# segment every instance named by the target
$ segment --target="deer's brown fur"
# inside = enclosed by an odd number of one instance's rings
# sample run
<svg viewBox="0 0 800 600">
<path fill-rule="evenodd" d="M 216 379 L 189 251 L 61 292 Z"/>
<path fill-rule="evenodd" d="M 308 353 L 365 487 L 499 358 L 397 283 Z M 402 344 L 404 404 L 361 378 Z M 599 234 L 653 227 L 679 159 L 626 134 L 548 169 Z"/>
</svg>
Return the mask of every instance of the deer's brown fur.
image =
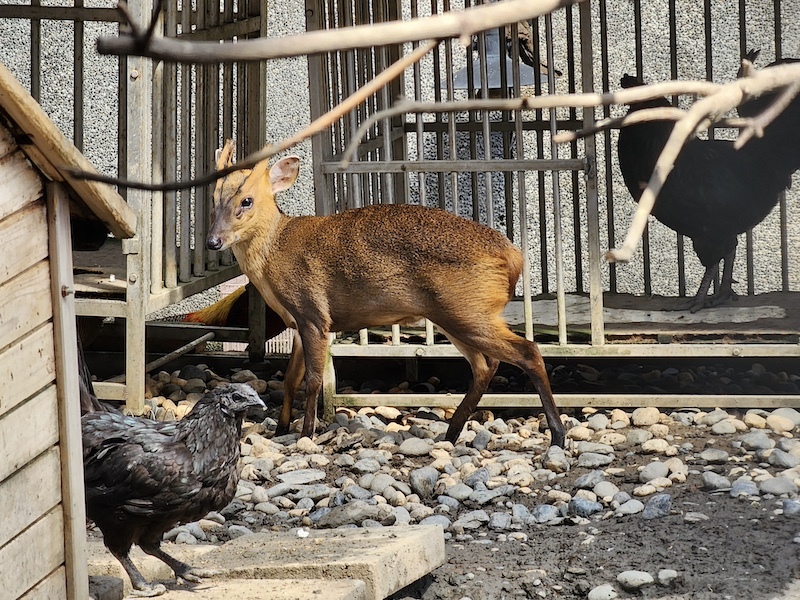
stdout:
<svg viewBox="0 0 800 600">
<path fill-rule="evenodd" d="M 294 347 L 286 373 L 284 402 L 279 421 L 279 431 L 288 430 L 293 397 L 305 375 L 307 397 L 303 435 L 313 435 L 329 332 L 357 330 L 364 327 L 429 319 L 437 325 L 470 362 L 474 377 L 465 397 L 452 418 L 446 439 L 455 441 L 468 417 L 473 413 L 501 361 L 513 364 L 527 371 L 540 395 L 554 444 L 564 446 L 564 429 L 552 396 L 543 361 L 536 344 L 513 333 L 500 315 L 511 297 L 522 268 L 522 256 L 518 249 L 499 232 L 442 210 L 409 205 L 374 205 L 333 215 L 290 217 L 280 212 L 273 195 L 291 186 L 298 173 L 299 159 L 288 156 L 269 169 L 265 161 L 250 171 L 236 172 L 218 181 L 214 195 L 214 222 L 206 242 L 209 248 L 217 250 L 231 247 L 243 271 L 269 304 L 296 331 Z M 228 140 L 218 159 L 218 169 L 232 163 L 233 142 Z"/>
</svg>

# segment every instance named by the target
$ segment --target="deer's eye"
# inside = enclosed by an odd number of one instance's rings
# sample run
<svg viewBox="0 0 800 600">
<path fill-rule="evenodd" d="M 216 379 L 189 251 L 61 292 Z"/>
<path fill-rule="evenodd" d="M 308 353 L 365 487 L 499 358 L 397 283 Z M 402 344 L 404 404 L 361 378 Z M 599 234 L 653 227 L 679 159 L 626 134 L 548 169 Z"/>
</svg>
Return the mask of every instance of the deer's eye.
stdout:
<svg viewBox="0 0 800 600">
<path fill-rule="evenodd" d="M 247 197 L 242 200 L 241 205 L 242 208 L 248 208 L 252 207 L 253 203 L 253 201 L 252 197 Z"/>
</svg>

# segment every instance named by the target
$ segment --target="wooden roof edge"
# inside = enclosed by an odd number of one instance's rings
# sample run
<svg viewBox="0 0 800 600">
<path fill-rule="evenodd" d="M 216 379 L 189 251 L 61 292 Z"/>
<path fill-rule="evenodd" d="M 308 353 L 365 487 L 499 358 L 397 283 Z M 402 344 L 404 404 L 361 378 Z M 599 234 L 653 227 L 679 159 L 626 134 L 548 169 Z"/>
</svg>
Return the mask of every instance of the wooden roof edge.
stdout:
<svg viewBox="0 0 800 600">
<path fill-rule="evenodd" d="M 87 206 L 109 229 L 117 238 L 131 238 L 136 234 L 137 216 L 123 198 L 108 184 L 71 178 L 63 170 L 67 167 L 87 171 L 97 171 L 94 167 L 78 149 L 59 130 L 37 102 L 0 61 L 0 107 L 29 138 L 30 142 L 19 144 L 33 163 L 52 179 L 65 182 L 84 201 Z"/>
</svg>

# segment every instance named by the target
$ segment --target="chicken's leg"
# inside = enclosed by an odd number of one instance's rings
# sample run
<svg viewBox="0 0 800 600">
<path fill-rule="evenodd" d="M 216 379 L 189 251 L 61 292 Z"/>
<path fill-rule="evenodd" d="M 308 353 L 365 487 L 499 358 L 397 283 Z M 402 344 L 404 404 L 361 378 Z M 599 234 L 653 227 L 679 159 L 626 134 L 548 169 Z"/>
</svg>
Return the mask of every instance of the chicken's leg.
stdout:
<svg viewBox="0 0 800 600">
<path fill-rule="evenodd" d="M 131 560 L 127 552 L 123 553 L 109 549 L 112 553 L 119 561 L 130 578 L 132 586 L 134 590 L 131 595 L 141 597 L 152 597 L 162 595 L 167 591 L 163 584 L 154 584 L 147 582 Z"/>
<path fill-rule="evenodd" d="M 738 300 L 738 295 L 732 290 L 733 278 L 733 269 L 735 257 L 735 249 L 724 257 L 723 273 L 721 283 L 713 295 L 706 299 L 705 303 L 705 307 L 711 307 L 718 306 L 730 300 Z"/>
<path fill-rule="evenodd" d="M 160 548 L 160 542 L 155 541 L 146 541 L 140 540 L 139 544 L 143 551 L 157 558 L 166 564 L 174 571 L 177 578 L 196 583 L 202 583 L 202 577 L 212 577 L 219 574 L 218 571 L 207 569 L 197 569 L 171 556 Z"/>
</svg>

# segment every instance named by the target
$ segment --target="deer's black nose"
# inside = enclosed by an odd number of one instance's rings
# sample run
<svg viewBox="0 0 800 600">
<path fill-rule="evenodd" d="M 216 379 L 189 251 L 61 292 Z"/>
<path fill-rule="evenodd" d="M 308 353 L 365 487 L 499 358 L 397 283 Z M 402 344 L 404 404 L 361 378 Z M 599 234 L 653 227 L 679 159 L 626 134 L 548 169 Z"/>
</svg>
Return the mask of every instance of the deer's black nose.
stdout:
<svg viewBox="0 0 800 600">
<path fill-rule="evenodd" d="M 207 248 L 211 250 L 219 250 L 222 246 L 222 241 L 220 237 L 215 235 L 210 235 L 207 239 L 206 244 Z"/>
</svg>

